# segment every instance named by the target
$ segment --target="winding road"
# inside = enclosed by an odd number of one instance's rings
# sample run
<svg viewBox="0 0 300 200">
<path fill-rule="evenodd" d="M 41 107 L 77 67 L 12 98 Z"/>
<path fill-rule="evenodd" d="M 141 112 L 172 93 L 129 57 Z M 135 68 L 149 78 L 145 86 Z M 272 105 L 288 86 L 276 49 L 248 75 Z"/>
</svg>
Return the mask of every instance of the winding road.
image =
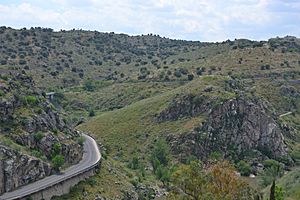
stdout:
<svg viewBox="0 0 300 200">
<path fill-rule="evenodd" d="M 52 175 L 35 182 L 29 184 L 19 188 L 13 191 L 5 193 L 4 194 L 0 196 L 0 200 L 13 200 L 21 198 L 37 192 L 59 183 L 82 173 L 96 166 L 99 162 L 101 158 L 101 155 L 96 142 L 93 138 L 83 133 L 83 137 L 85 137 L 84 148 L 83 158 L 82 159 L 79 163 L 68 168 L 60 174 L 58 174 Z"/>
</svg>

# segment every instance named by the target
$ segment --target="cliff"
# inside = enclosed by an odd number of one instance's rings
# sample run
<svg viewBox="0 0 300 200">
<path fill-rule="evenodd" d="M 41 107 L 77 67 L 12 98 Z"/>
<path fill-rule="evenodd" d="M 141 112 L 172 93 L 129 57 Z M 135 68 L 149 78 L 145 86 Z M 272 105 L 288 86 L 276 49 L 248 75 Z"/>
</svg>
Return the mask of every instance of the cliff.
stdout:
<svg viewBox="0 0 300 200">
<path fill-rule="evenodd" d="M 186 159 L 191 155 L 204 159 L 208 158 L 213 153 L 219 153 L 226 158 L 230 158 L 234 160 L 244 159 L 246 157 L 256 158 L 260 160 L 270 158 L 280 160 L 287 159 L 287 163 L 292 160 L 288 157 L 288 149 L 284 139 L 283 133 L 280 126 L 269 111 L 261 102 L 248 99 L 241 97 L 226 100 L 217 105 L 213 106 L 214 102 L 206 103 L 210 101 L 200 97 L 196 99 L 204 99 L 200 101 L 193 100 L 197 97 L 184 96 L 184 97 L 172 102 L 168 108 L 161 112 L 158 118 L 159 121 L 168 120 L 175 120 L 180 116 L 192 117 L 201 114 L 207 115 L 206 120 L 200 124 L 190 132 L 177 135 L 169 135 L 168 140 L 171 146 L 172 151 L 182 159 Z"/>
<path fill-rule="evenodd" d="M 37 180 L 54 173 L 51 163 L 51 159 L 56 155 L 63 155 L 66 166 L 80 162 L 83 152 L 81 147 L 77 140 L 80 134 L 68 126 L 68 125 L 51 103 L 46 100 L 43 92 L 35 88 L 32 78 L 24 74 L 13 74 L 0 77 L 0 86 L 1 90 L 0 101 L 0 137 L 2 138 L 0 142 L 0 155 L 1 159 L 0 168 L 0 194 Z"/>
</svg>

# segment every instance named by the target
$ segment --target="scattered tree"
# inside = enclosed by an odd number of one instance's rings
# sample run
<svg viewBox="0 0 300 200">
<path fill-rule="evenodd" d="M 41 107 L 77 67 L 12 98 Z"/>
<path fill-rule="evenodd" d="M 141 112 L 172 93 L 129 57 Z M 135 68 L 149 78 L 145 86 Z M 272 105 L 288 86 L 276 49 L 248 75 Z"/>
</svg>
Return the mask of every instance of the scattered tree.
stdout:
<svg viewBox="0 0 300 200">
<path fill-rule="evenodd" d="M 176 170 L 172 177 L 173 183 L 183 191 L 186 195 L 195 200 L 231 200 L 250 199 L 254 199 L 255 193 L 253 189 L 245 182 L 243 181 L 236 175 L 234 167 L 227 161 L 219 161 L 214 164 L 210 166 L 203 167 L 202 163 L 198 161 L 193 161 L 188 165 L 183 165 Z"/>
<path fill-rule="evenodd" d="M 56 171 L 60 171 L 60 167 L 63 166 L 63 165 L 65 161 L 64 156 L 60 155 L 57 155 L 52 158 L 52 163 L 53 167 Z"/>
</svg>

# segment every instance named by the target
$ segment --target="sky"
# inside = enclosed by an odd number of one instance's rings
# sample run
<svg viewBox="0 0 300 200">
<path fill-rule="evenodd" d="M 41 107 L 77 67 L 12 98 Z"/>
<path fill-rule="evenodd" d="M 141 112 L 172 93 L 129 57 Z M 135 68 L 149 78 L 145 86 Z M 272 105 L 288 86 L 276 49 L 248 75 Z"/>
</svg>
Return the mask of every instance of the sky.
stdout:
<svg viewBox="0 0 300 200">
<path fill-rule="evenodd" d="M 125 33 L 132 35 L 136 35 L 152 33 L 171 38 L 176 39 L 203 41 L 223 41 L 228 39 L 243 38 L 255 40 L 265 40 L 273 37 L 291 35 L 300 37 L 300 0 L 84 0 L 0 0 L 0 26 L 6 26 L 14 28 L 47 27 L 58 31 L 62 29 L 67 30 L 73 29 L 94 30 L 105 32 Z"/>
</svg>

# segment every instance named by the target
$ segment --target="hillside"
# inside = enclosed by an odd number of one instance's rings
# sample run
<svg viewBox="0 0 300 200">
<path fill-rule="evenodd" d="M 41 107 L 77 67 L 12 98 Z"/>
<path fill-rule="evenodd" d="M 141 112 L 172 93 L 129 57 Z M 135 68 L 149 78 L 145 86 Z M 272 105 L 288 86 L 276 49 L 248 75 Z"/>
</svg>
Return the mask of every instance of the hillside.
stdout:
<svg viewBox="0 0 300 200">
<path fill-rule="evenodd" d="M 166 138 L 170 145 L 174 161 L 178 160 L 185 163 L 192 155 L 203 160 L 218 153 L 222 157 L 232 160 L 236 163 L 243 159 L 252 166 L 252 173 L 259 175 L 256 166 L 268 159 L 275 159 L 292 166 L 299 153 L 299 127 L 291 121 L 299 120 L 299 110 L 292 115 L 281 117 L 272 111 L 276 102 L 259 102 L 268 99 L 268 94 L 264 93 L 259 97 L 255 96 L 264 85 L 258 83 L 251 86 L 251 90 L 242 93 L 243 87 L 239 86 L 239 90 L 235 89 L 237 82 L 229 77 L 215 76 L 206 76 L 195 80 L 186 85 L 157 96 L 140 101 L 122 109 L 101 114 L 78 128 L 92 132 L 105 146 L 109 157 L 108 162 L 119 163 L 124 167 L 130 165 L 133 156 L 137 156 L 146 167 L 146 177 L 140 184 L 147 184 L 152 175 L 149 154 L 158 138 Z M 215 136 L 206 137 L 205 132 L 209 130 L 208 126 L 218 130 Z M 236 101 L 237 110 L 226 111 L 226 107 L 231 105 L 227 103 Z M 100 181 L 98 186 L 105 190 L 109 188 L 118 188 L 118 186 L 104 185 Z M 248 132 L 251 134 L 238 139 L 239 131 Z M 274 124 L 277 130 L 267 128 L 262 131 L 264 125 L 269 125 Z M 253 121 L 252 125 L 247 123 L 255 117 L 259 118 L 258 122 Z M 88 189 L 90 194 L 94 195 L 94 189 Z M 135 176 L 139 176 L 140 171 L 134 171 Z M 276 90 L 272 90 L 275 97 L 281 94 L 276 94 Z M 222 127 L 214 127 L 214 124 L 221 124 Z M 280 101 L 284 103 L 284 95 Z M 215 141 L 208 146 L 210 140 Z M 296 101 L 297 107 L 299 107 L 299 101 Z M 226 122 L 226 118 L 233 120 Z M 227 126 L 230 132 L 225 131 Z M 237 140 L 241 140 L 242 143 L 237 143 Z M 126 178 L 130 181 L 131 175 Z M 250 135 L 254 133 L 263 135 Z M 236 120 L 241 122 L 234 124 Z M 222 146 L 226 149 L 218 149 Z M 234 113 L 230 116 L 228 112 Z M 235 116 L 235 112 L 240 113 Z M 251 112 L 248 116 L 246 112 Z"/>
<path fill-rule="evenodd" d="M 296 200 L 298 185 L 290 187 L 286 183 L 295 181 L 300 157 L 300 39 L 289 36 L 282 38 L 273 38 L 266 41 L 253 41 L 241 39 L 219 43 L 206 43 L 191 41 L 173 40 L 156 35 L 130 36 L 123 34 L 105 33 L 78 30 L 54 32 L 52 29 L 36 28 L 18 30 L 2 27 L 0 33 L 0 75 L 22 73 L 32 76 L 38 90 L 49 92 L 56 92 L 52 103 L 59 110 L 66 113 L 65 123 L 78 124 L 78 129 L 89 132 L 103 145 L 102 150 L 104 160 L 100 173 L 75 187 L 70 194 L 59 199 L 100 199 L 104 197 L 108 199 L 162 199 L 171 198 L 176 187 L 171 174 L 182 166 L 188 165 L 193 160 L 201 160 L 205 166 L 216 160 L 229 160 L 243 176 L 255 175 L 255 179 L 245 178 L 247 184 L 260 191 L 270 184 L 268 172 L 274 165 L 282 170 L 276 174 L 280 185 L 285 191 L 288 198 Z M 159 168 L 166 177 L 158 175 L 153 160 L 153 152 L 162 142 L 168 151 L 168 164 Z M 284 171 L 293 170 L 286 176 L 282 176 Z"/>
</svg>

